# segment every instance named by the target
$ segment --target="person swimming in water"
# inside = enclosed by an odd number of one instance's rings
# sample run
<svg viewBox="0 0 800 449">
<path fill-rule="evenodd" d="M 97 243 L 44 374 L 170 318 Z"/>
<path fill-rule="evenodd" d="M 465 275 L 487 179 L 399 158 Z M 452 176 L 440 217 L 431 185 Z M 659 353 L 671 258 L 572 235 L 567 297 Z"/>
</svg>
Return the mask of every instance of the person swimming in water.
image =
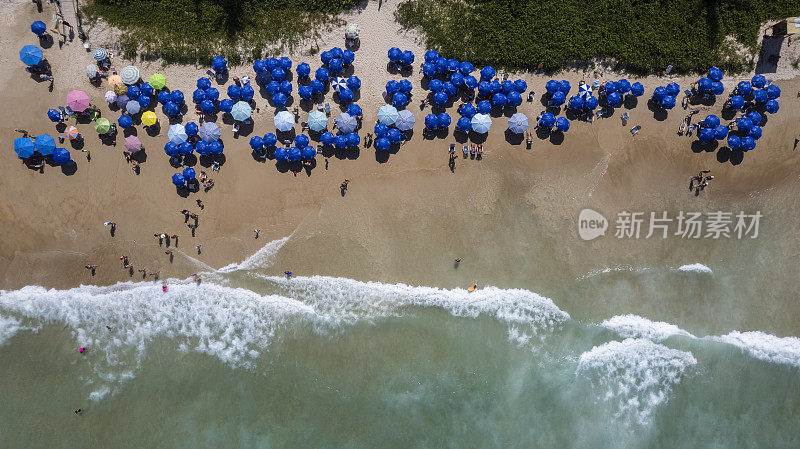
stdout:
<svg viewBox="0 0 800 449">
<path fill-rule="evenodd" d="M 288 271 L 284 271 L 284 275 L 285 274 L 287 279 L 291 279 L 293 274 L 291 271 L 287 270 Z"/>
<path fill-rule="evenodd" d="M 165 281 L 162 285 L 162 292 L 167 292 L 168 288 L 167 289 L 167 284 Z"/>
</svg>

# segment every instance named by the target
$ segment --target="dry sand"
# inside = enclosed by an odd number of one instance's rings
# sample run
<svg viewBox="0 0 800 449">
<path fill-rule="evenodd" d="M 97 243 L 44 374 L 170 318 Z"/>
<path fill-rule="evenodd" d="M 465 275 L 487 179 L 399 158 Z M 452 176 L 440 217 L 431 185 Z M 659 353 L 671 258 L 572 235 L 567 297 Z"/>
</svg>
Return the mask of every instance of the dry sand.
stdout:
<svg viewBox="0 0 800 449">
<path fill-rule="evenodd" d="M 26 128 L 35 134 L 55 131 L 45 114 L 48 108 L 65 103 L 66 92 L 76 88 L 85 90 L 111 121 L 118 117 L 101 99 L 107 87 L 93 88 L 84 77 L 84 66 L 92 60 L 77 40 L 44 50 L 56 73 L 53 89 L 28 77 L 16 55 L 20 46 L 37 41 L 28 28 L 31 21 L 50 15 L 36 13 L 34 4 L 22 1 L 10 4 L 1 19 L 6 30 L 0 52 L 0 97 L 7 106 L 0 111 L 0 131 L 6 138 L 7 150 L 0 152 L 0 233 L 0 287 L 10 289 L 33 283 L 61 289 L 82 283 L 105 284 L 131 279 L 118 258 L 125 253 L 137 268 L 159 271 L 162 280 L 239 262 L 271 240 L 293 235 L 275 263 L 301 274 L 328 274 L 362 279 L 450 286 L 479 279 L 491 270 L 491 284 L 527 287 L 568 281 L 592 270 L 658 260 L 667 265 L 726 253 L 735 242 L 718 244 L 602 239 L 589 243 L 579 240 L 574 226 L 578 211 L 587 206 L 612 216 L 622 210 L 764 210 L 789 228 L 786 235 L 797 235 L 798 152 L 793 150 L 799 104 L 795 94 L 800 88 L 796 73 L 783 71 L 772 77 L 783 90 L 780 113 L 770 117 L 756 151 L 747 153 L 738 166 L 720 158 L 717 151 L 693 151 L 694 138 L 676 136 L 677 127 L 688 112 L 676 106 L 665 118 L 649 110 L 645 100 L 655 87 L 677 80 L 684 88 L 697 78 L 645 78 L 646 94 L 634 109 L 617 109 L 613 116 L 590 123 L 574 121 L 562 143 L 554 137 L 535 138 L 532 149 L 505 141 L 506 117 L 494 117 L 483 160 L 458 159 L 454 174 L 448 168 L 447 148 L 454 136 L 424 140 L 422 121 L 431 108 L 420 109 L 420 74 L 409 75 L 415 87 L 409 107 L 417 117 L 414 138 L 382 164 L 373 149 L 331 157 L 327 169 L 321 157 L 312 171 L 279 173 L 274 161 L 258 162 L 251 155 L 247 135 L 234 140 L 230 125 L 221 123 L 227 160 L 219 174 L 206 170 L 217 184 L 211 191 L 181 198 L 170 182 L 173 169 L 163 151 L 167 119 L 157 110 L 163 128 L 160 136 L 150 137 L 137 126 L 148 156 L 138 177 L 122 157 L 121 133 L 117 147 L 101 145 L 89 124 L 78 125 L 92 154 L 91 163 L 80 151 L 71 151 L 79 169 L 69 176 L 48 165 L 42 173 L 24 168 L 10 148 L 15 128 Z M 419 63 L 425 50 L 416 35 L 402 31 L 392 18 L 396 2 L 372 3 L 344 18 L 361 24 L 362 44 L 356 55 L 355 72 L 363 81 L 359 102 L 365 112 L 362 138 L 372 127 L 385 82 L 404 75 L 387 73 L 386 53 L 390 45 L 414 51 Z M 144 78 L 157 71 L 166 74 L 169 87 L 190 95 L 206 67 L 161 66 L 137 61 Z M 795 277 L 800 244 L 792 237 L 781 242 L 760 242 Z M 548 77 L 519 73 L 536 93 L 535 101 L 517 108 L 533 121 L 544 108 L 539 99 Z M 254 136 L 272 132 L 273 110 L 257 92 Z M 688 177 L 707 167 L 717 178 L 698 198 L 687 192 Z M 172 263 L 152 234 L 163 232 L 181 235 Z M 179 211 L 185 208 L 200 213 L 200 227 L 193 239 Z M 342 29 L 332 30 L 321 38 L 320 49 L 342 45 Z M 594 75 L 575 71 L 557 75 L 558 79 L 594 81 Z M 544 274 L 531 269 L 531 257 L 556 267 Z M 113 46 L 108 33 L 95 36 L 89 31 L 93 45 Z M 721 111 L 722 101 L 713 106 L 699 106 L 699 118 Z M 451 268 L 455 256 L 472 261 L 455 274 Z M 318 58 L 297 54 L 291 59 L 318 67 Z M 338 184 L 345 178 L 352 180 L 347 195 L 341 197 Z M 107 220 L 119 223 L 114 238 L 102 223 Z M 782 287 L 766 296 L 780 298 L 793 294 Z M 233 67 L 232 75 L 252 74 L 251 67 Z M 83 268 L 86 263 L 100 265 L 94 278 Z M 724 79 L 728 93 L 743 76 Z M 638 123 L 643 129 L 634 137 L 627 130 Z M 628 111 L 630 122 L 622 127 L 620 114 Z M 201 212 L 194 202 L 197 197 L 206 204 Z M 198 121 L 191 110 L 184 121 Z M 117 69 L 129 63 L 115 58 Z M 607 73 L 601 80 L 620 78 Z M 328 93 L 325 101 L 337 106 Z M 758 251 L 748 245 L 740 251 Z M 456 119 L 454 107 L 447 110 Z"/>
</svg>

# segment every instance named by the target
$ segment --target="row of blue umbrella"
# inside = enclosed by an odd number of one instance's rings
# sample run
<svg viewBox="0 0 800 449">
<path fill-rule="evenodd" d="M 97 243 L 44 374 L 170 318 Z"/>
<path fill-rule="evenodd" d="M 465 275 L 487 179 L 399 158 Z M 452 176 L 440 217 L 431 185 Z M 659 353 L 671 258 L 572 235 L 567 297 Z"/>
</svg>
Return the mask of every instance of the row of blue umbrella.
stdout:
<svg viewBox="0 0 800 449">
<path fill-rule="evenodd" d="M 320 55 L 320 59 L 324 67 L 321 67 L 331 74 L 336 75 L 342 72 L 345 67 L 353 64 L 355 57 L 355 53 L 350 50 L 344 50 L 339 47 L 335 47 L 323 52 Z M 318 70 L 315 75 L 319 74 L 319 70 Z"/>
<path fill-rule="evenodd" d="M 202 156 L 206 156 L 210 155 L 217 156 L 223 154 L 224 148 L 220 141 L 216 141 L 208 142 L 201 140 L 193 145 L 190 141 L 185 141 L 180 144 L 170 141 L 165 144 L 164 151 L 170 158 L 181 156 L 190 156 L 195 152 Z"/>
<path fill-rule="evenodd" d="M 413 53 L 409 50 L 403 51 L 397 47 L 393 47 L 388 50 L 388 59 L 393 63 L 397 64 L 401 64 L 405 66 L 410 66 L 413 64 L 415 57 Z"/>
<path fill-rule="evenodd" d="M 545 112 L 540 116 L 538 121 L 537 126 L 548 129 L 552 129 L 554 127 L 561 132 L 566 132 L 570 128 L 570 124 L 569 120 L 564 117 L 557 117 L 553 114 L 549 112 Z"/>
<path fill-rule="evenodd" d="M 181 173 L 177 173 L 173 174 L 171 178 L 172 182 L 176 187 L 180 188 L 184 188 L 188 182 L 192 182 L 196 180 L 196 174 L 195 170 L 191 167 L 186 167 Z"/>
</svg>

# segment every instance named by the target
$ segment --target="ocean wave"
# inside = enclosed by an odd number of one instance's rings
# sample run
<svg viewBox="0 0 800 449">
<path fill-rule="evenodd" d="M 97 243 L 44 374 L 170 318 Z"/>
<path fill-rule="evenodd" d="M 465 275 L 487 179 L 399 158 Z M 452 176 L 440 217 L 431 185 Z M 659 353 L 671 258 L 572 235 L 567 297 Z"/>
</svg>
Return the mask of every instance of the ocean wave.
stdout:
<svg viewBox="0 0 800 449">
<path fill-rule="evenodd" d="M 692 334 L 672 324 L 664 322 L 656 322 L 640 316 L 630 314 L 615 316 L 609 319 L 604 320 L 600 325 L 615 332 L 624 338 L 645 338 L 657 342 L 661 342 L 672 336 L 678 335 L 693 338 L 695 338 Z"/>
<path fill-rule="evenodd" d="M 225 273 L 237 270 L 250 270 L 258 268 L 264 268 L 273 262 L 277 253 L 292 236 L 291 234 L 289 236 L 269 242 L 255 253 L 240 263 L 233 263 L 219 269 L 218 272 Z"/>
<path fill-rule="evenodd" d="M 16 318 L 0 315 L 0 345 L 4 344 L 4 343 L 18 332 L 23 329 L 19 320 L 16 319 Z"/>
<path fill-rule="evenodd" d="M 675 270 L 680 271 L 687 272 L 702 273 L 713 274 L 712 269 L 707 266 L 700 263 L 694 263 L 692 264 L 688 264 L 680 266 Z"/>
<path fill-rule="evenodd" d="M 594 387 L 600 390 L 601 395 L 600 399 L 610 405 L 615 418 L 627 423 L 645 425 L 651 421 L 653 412 L 660 406 L 668 401 L 672 388 L 682 379 L 687 369 L 697 364 L 695 357 L 689 352 L 669 348 L 646 339 L 630 338 L 622 341 L 613 341 L 597 346 L 582 354 L 579 358 L 576 374 L 590 379 Z"/>
<path fill-rule="evenodd" d="M 722 336 L 711 336 L 706 338 L 712 340 L 727 343 L 738 347 L 751 356 L 760 360 L 778 364 L 785 364 L 800 368 L 800 338 L 794 337 L 779 337 L 759 331 L 742 332 L 734 331 Z"/>
</svg>

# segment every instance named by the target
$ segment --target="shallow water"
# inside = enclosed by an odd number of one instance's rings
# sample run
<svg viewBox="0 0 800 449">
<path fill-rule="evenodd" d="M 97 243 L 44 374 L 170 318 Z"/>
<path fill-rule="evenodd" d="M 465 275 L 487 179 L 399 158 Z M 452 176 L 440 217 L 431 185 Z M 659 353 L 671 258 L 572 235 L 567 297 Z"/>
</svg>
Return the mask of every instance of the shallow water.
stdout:
<svg viewBox="0 0 800 449">
<path fill-rule="evenodd" d="M 672 325 L 629 314 L 597 320 L 572 317 L 552 300 L 526 290 L 486 287 L 475 292 L 361 282 L 331 277 L 272 277 L 234 267 L 207 276 L 202 285 L 173 281 L 165 295 L 158 284 L 132 283 L 58 291 L 29 287 L 0 295 L 0 364 L 4 406 L 0 412 L 0 444 L 13 448 L 70 447 L 591 447 L 603 448 L 748 447 L 792 448 L 800 446 L 796 423 L 800 408 L 800 339 L 757 332 L 731 332 L 715 336 L 696 335 Z M 664 277 L 681 276 L 689 290 L 713 281 L 705 271 L 638 272 L 637 282 L 657 287 Z M 602 273 L 590 275 L 592 286 L 613 289 L 620 279 L 605 279 Z"/>
</svg>

